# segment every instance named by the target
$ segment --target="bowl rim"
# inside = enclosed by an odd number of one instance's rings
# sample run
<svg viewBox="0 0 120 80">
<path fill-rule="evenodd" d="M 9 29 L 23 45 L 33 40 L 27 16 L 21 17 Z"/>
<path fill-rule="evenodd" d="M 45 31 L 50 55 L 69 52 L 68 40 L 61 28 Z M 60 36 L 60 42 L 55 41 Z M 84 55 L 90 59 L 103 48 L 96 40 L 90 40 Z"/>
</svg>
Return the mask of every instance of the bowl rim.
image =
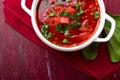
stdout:
<svg viewBox="0 0 120 80">
<path fill-rule="evenodd" d="M 43 42 L 50 47 L 57 50 L 61 51 L 65 51 L 69 52 L 72 51 L 76 51 L 84 48 L 91 44 L 91 43 L 95 41 L 95 39 L 99 36 L 102 31 L 104 27 L 105 21 L 105 9 L 104 2 L 101 0 L 95 0 L 99 2 L 98 3 L 100 8 L 100 18 L 99 22 L 98 27 L 93 36 L 83 43 L 77 46 L 73 47 L 64 47 L 58 46 L 52 43 L 45 38 L 43 36 L 39 30 L 39 29 L 36 22 L 36 10 L 39 0 L 33 0 L 31 11 L 31 19 L 33 27 L 33 28 L 35 32 L 42 42 Z"/>
</svg>

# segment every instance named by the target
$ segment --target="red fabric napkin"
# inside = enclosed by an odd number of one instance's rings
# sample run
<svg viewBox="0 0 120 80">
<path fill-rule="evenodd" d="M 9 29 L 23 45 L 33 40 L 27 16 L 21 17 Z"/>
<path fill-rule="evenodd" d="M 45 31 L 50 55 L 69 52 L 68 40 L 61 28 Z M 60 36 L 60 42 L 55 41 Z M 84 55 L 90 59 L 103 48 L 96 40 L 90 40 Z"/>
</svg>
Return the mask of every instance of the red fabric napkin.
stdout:
<svg viewBox="0 0 120 80">
<path fill-rule="evenodd" d="M 110 62 L 109 56 L 109 52 L 108 54 L 106 43 L 102 43 L 98 48 L 98 55 L 96 60 L 89 62 L 83 58 L 82 53 L 81 55 L 81 51 L 71 52 L 70 53 L 60 52 L 52 49 L 47 46 L 42 42 L 41 41 L 36 35 L 32 27 L 31 22 L 30 16 L 25 12 L 24 11 L 21 7 L 20 5 L 21 1 L 22 0 L 5 0 L 4 3 L 4 13 L 6 17 L 6 22 L 10 24 L 11 26 L 12 27 L 22 34 L 27 38 L 29 39 L 40 46 L 50 51 L 55 55 L 65 62 L 69 64 L 71 66 L 88 75 L 97 79 L 101 79 L 114 72 L 119 68 L 120 64 L 120 63 L 115 64 Z M 29 8 L 30 8 L 31 4 L 32 4 L 32 0 L 26 0 L 27 3 L 26 3 Z"/>
</svg>

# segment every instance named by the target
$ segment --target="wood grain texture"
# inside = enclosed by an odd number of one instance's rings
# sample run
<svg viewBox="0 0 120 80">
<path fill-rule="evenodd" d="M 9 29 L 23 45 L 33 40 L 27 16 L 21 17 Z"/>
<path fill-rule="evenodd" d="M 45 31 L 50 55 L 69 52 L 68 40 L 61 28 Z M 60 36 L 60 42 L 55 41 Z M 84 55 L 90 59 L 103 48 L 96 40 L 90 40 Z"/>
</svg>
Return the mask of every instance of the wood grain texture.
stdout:
<svg viewBox="0 0 120 80">
<path fill-rule="evenodd" d="M 107 13 L 118 14 L 120 14 L 120 5 L 119 7 L 120 3 L 120 0 L 103 0 L 105 4 L 106 10 Z"/>
<path fill-rule="evenodd" d="M 63 62 L 55 56 L 48 51 L 42 48 L 30 41 L 24 37 L 19 33 L 12 28 L 11 29 L 10 25 L 5 22 L 5 19 L 3 11 L 3 2 L 4 1 L 0 0 L 0 80 L 94 80 L 94 79 L 88 76 L 73 68 L 67 64 Z M 106 5 L 107 12 L 112 13 L 120 13 L 119 4 L 120 4 L 120 0 L 104 0 Z M 105 80 L 120 80 L 120 70 L 115 73 L 104 79 Z"/>
</svg>

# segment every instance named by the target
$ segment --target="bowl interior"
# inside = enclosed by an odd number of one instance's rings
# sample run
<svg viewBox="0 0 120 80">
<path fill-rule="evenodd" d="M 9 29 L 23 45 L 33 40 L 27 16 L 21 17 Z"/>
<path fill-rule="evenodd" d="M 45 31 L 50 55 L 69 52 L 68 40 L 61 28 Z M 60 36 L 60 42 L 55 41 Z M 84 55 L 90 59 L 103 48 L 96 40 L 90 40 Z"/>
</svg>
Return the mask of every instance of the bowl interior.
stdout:
<svg viewBox="0 0 120 80">
<path fill-rule="evenodd" d="M 32 6 L 32 13 L 31 18 L 33 27 L 35 31 L 35 32 L 37 35 L 45 44 L 54 49 L 62 51 L 74 51 L 82 49 L 86 47 L 92 43 L 92 41 L 93 43 L 95 39 L 99 36 L 102 31 L 104 27 L 105 19 L 105 8 L 104 4 L 102 0 L 97 0 L 100 8 L 100 20 L 98 26 L 98 27 L 95 32 L 93 36 L 90 37 L 92 38 L 90 38 L 82 44 L 78 46 L 72 47 L 66 47 L 68 48 L 64 47 L 58 46 L 50 42 L 46 39 L 44 38 L 39 29 L 36 21 L 36 12 L 37 6 L 40 2 L 40 0 L 34 0 Z"/>
</svg>

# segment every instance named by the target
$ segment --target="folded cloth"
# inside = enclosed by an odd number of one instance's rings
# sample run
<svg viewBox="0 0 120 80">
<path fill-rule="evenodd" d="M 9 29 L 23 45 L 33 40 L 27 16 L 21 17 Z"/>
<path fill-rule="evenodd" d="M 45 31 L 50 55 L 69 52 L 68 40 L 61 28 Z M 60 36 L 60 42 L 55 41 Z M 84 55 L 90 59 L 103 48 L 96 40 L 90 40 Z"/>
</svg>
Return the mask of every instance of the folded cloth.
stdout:
<svg viewBox="0 0 120 80">
<path fill-rule="evenodd" d="M 59 58 L 63 61 L 67 63 L 71 66 L 80 71 L 90 76 L 91 77 L 98 79 L 101 79 L 114 72 L 119 68 L 120 64 L 120 63 L 115 64 L 110 61 L 109 56 L 109 52 L 108 54 L 106 43 L 101 43 L 99 47 L 98 48 L 98 55 L 96 60 L 90 62 L 84 59 L 81 53 L 81 51 L 71 52 L 70 53 L 57 51 L 52 49 L 43 43 L 36 35 L 32 27 L 31 22 L 30 16 L 26 13 L 24 11 L 21 7 L 20 5 L 21 1 L 22 0 L 5 0 L 4 3 L 4 13 L 6 18 L 6 22 L 10 24 L 12 28 L 13 27 L 16 30 L 22 34 L 27 38 L 40 46 L 48 50 Z M 32 0 L 26 0 L 27 3 L 26 3 L 29 8 L 30 8 L 31 4 L 32 4 Z"/>
</svg>

